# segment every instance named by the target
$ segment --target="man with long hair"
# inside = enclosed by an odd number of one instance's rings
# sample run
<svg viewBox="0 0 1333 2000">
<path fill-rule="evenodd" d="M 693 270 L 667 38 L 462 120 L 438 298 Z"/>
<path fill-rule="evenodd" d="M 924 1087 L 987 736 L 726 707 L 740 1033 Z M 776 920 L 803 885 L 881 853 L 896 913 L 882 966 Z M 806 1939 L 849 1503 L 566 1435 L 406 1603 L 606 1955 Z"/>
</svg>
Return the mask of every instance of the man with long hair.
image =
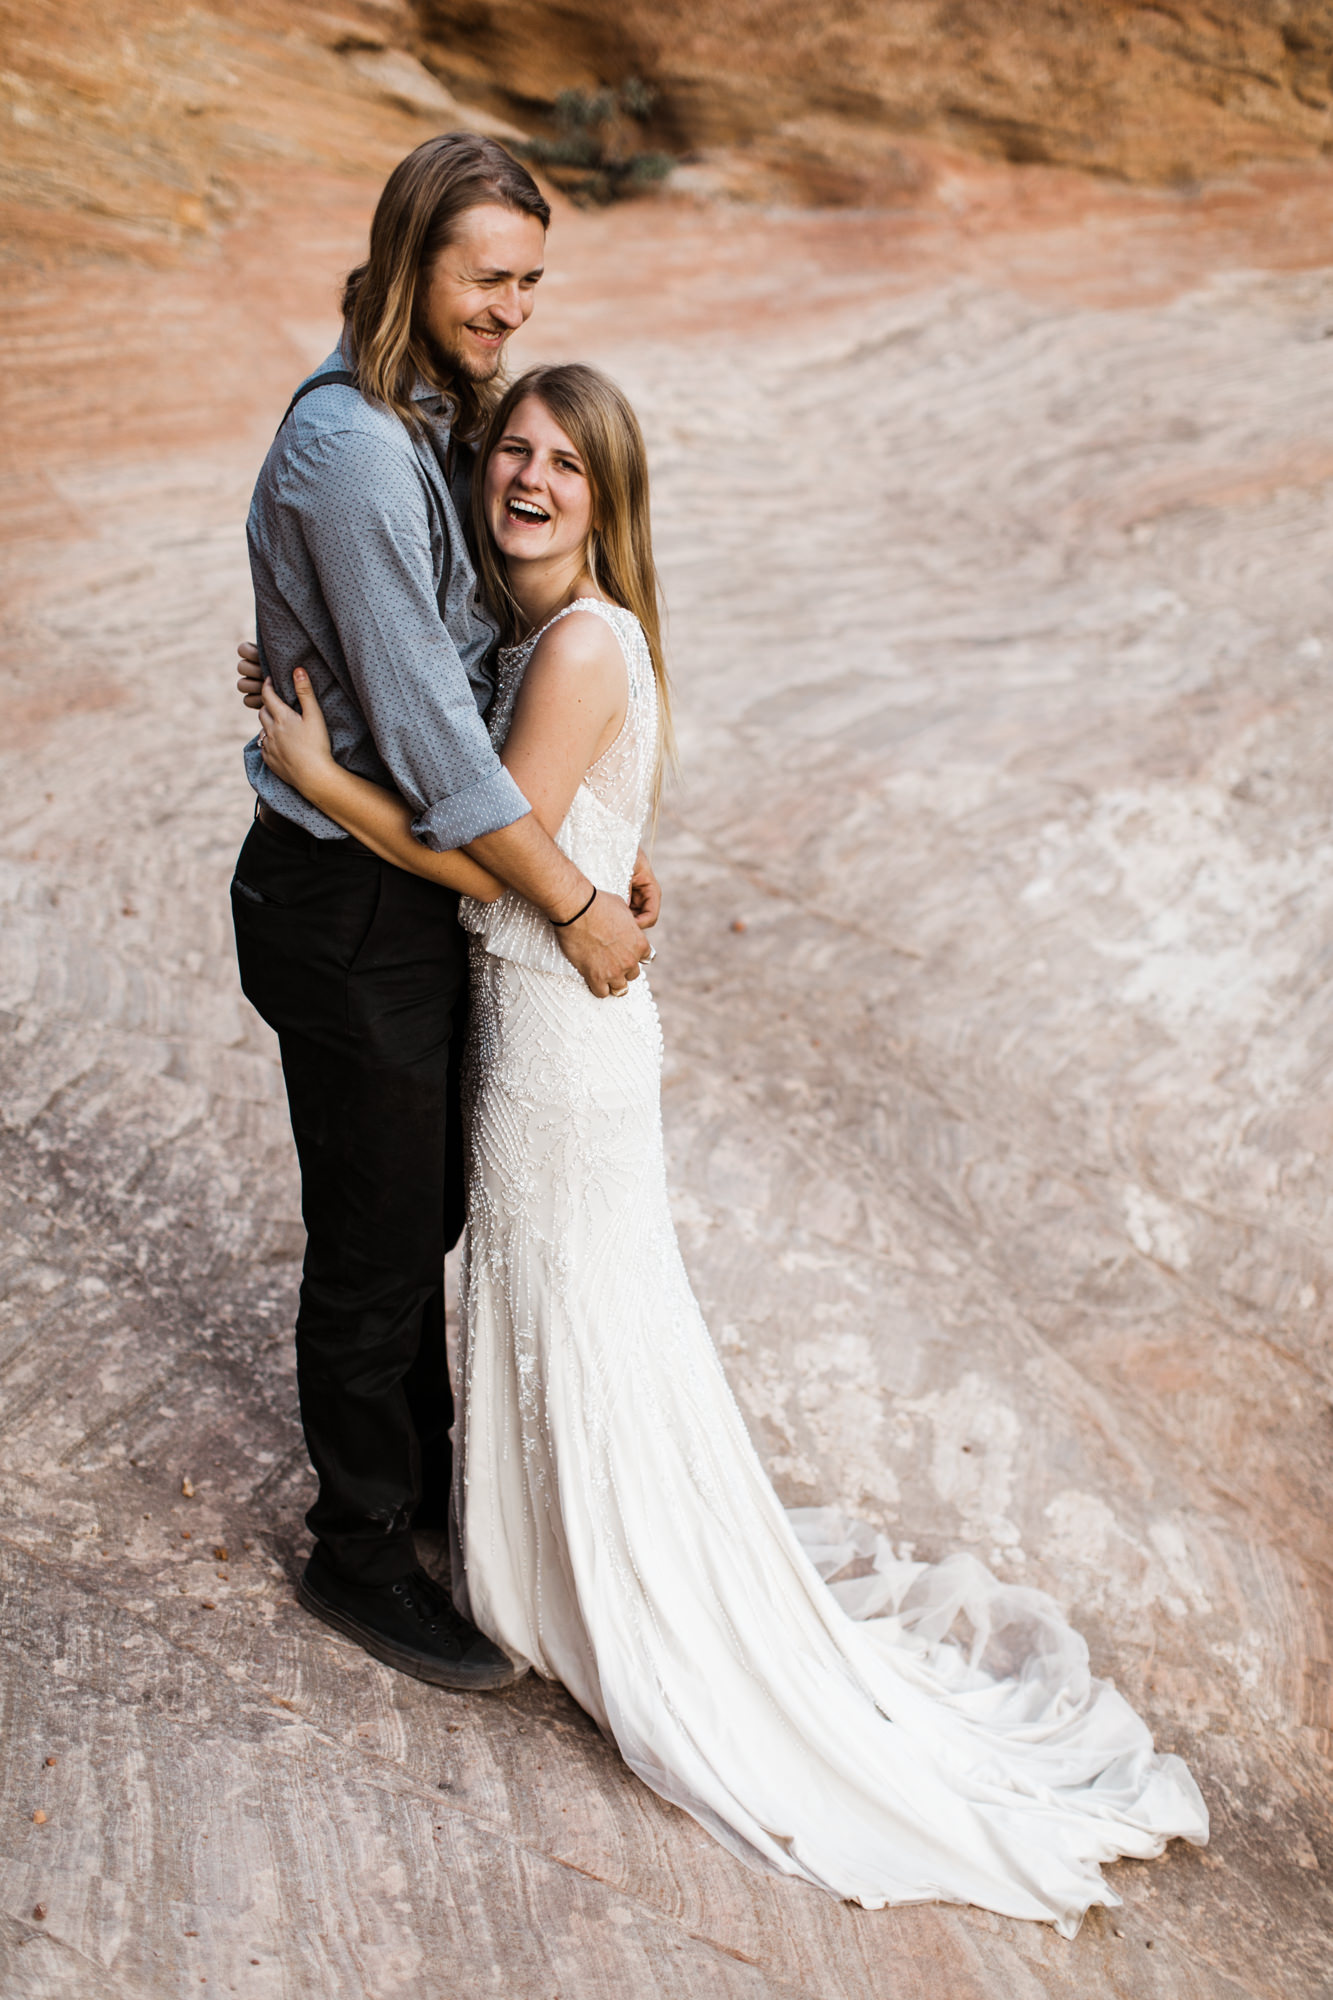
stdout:
<svg viewBox="0 0 1333 2000">
<path fill-rule="evenodd" d="M 553 844 L 493 751 L 484 725 L 497 627 L 482 597 L 463 531 L 472 439 L 493 401 L 507 341 L 531 314 L 550 212 L 532 176 L 493 140 L 452 133 L 423 144 L 391 174 L 373 218 L 368 256 L 345 283 L 343 341 L 289 405 L 257 483 L 248 526 L 261 668 L 290 703 L 297 666 L 309 672 L 339 763 L 400 792 L 414 812 L 414 834 L 436 852 L 461 848 L 547 915 L 562 949 L 596 995 L 623 992 L 649 950 L 642 931 L 656 918 L 657 888 L 645 863 L 635 879 L 635 910 L 595 887 Z M 258 806 L 231 888 L 243 990 L 277 1033 L 301 1172 L 307 1243 L 295 1337 L 302 1420 L 320 1491 L 307 1519 L 316 1542 L 298 1592 L 306 1607 L 397 1668 L 443 1686 L 499 1687 L 516 1676 L 508 1658 L 464 1620 L 419 1563 L 412 1528 L 445 1525 L 449 1495 L 452 1404 L 445 1351 L 443 1261 L 464 1220 L 455 1130 L 457 1015 L 466 996 L 466 958 L 455 893 L 383 862 L 268 771 L 254 742 L 245 755 Z"/>
</svg>

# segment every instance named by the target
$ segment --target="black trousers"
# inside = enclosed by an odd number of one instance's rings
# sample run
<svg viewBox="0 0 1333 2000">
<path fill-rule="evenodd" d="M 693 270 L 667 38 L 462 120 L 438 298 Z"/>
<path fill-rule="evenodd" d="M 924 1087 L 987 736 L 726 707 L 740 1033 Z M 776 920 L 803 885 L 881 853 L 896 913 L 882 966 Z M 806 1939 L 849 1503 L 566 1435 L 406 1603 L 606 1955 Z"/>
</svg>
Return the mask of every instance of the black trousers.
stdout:
<svg viewBox="0 0 1333 2000">
<path fill-rule="evenodd" d="M 351 1581 L 396 1581 L 417 1564 L 410 1526 L 415 1509 L 443 1520 L 450 1486 L 452 1405 L 445 1348 L 443 1260 L 464 1223 L 463 1180 L 456 1074 L 466 996 L 466 948 L 454 893 L 386 864 L 354 841 L 321 841 L 284 820 L 275 827 L 256 819 L 238 857 L 232 901 L 242 988 L 278 1036 L 299 1165 L 307 1243 L 295 1333 L 301 1418 L 320 1493 L 306 1520 L 325 1553 Z"/>
</svg>

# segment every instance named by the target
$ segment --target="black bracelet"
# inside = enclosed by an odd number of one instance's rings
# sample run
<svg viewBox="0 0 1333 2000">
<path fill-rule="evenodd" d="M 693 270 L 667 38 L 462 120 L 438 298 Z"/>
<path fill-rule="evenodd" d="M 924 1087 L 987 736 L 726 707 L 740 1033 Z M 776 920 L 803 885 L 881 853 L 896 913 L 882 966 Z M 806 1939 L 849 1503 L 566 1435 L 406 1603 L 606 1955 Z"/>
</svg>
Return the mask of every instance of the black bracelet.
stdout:
<svg viewBox="0 0 1333 2000">
<path fill-rule="evenodd" d="M 598 892 L 595 886 L 585 904 L 571 918 L 564 920 L 549 919 L 554 928 L 567 928 L 584 915 L 591 906 Z"/>
</svg>

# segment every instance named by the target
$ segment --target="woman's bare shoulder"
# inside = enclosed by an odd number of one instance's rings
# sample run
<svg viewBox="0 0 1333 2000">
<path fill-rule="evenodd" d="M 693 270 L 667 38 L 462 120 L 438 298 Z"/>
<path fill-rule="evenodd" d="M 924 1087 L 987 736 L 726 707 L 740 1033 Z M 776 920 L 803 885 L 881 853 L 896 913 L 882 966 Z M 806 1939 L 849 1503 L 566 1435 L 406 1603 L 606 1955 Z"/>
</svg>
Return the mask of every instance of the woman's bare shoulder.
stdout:
<svg viewBox="0 0 1333 2000">
<path fill-rule="evenodd" d="M 524 680 L 530 681 L 535 674 L 540 678 L 606 681 L 609 685 L 623 680 L 625 669 L 624 653 L 615 632 L 604 616 L 581 605 L 556 618 L 536 643 Z"/>
</svg>

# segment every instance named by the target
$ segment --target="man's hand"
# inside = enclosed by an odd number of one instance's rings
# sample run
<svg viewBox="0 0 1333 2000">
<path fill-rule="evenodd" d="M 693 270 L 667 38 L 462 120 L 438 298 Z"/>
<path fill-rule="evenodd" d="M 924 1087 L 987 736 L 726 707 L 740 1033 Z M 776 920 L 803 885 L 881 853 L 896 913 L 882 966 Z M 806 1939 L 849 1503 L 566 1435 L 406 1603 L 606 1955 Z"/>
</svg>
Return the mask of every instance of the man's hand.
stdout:
<svg viewBox="0 0 1333 2000">
<path fill-rule="evenodd" d="M 554 934 L 565 955 L 596 997 L 621 997 L 627 990 L 629 981 L 638 977 L 640 963 L 650 955 L 652 949 L 628 907 L 619 897 L 599 890 L 589 908 L 572 924 L 555 928 Z"/>
<path fill-rule="evenodd" d="M 642 930 L 650 930 L 659 919 L 661 903 L 661 887 L 646 856 L 641 847 L 637 855 L 630 889 L 629 909 Z"/>
<path fill-rule="evenodd" d="M 257 646 L 253 642 L 243 641 L 238 645 L 237 652 L 241 664 L 238 668 L 237 690 L 244 697 L 244 705 L 254 710 L 263 707 L 263 671 Z"/>
</svg>

